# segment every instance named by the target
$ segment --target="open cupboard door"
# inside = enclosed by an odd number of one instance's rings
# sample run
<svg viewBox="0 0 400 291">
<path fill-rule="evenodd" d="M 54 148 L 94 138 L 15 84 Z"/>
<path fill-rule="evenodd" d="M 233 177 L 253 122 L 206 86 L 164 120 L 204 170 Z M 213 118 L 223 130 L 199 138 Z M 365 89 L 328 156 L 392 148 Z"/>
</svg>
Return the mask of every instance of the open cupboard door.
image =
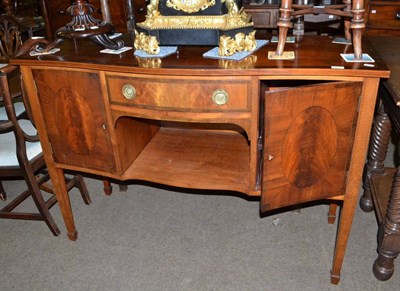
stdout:
<svg viewBox="0 0 400 291">
<path fill-rule="evenodd" d="M 262 159 L 262 187 L 261 208 L 262 212 L 278 208 L 345 194 L 346 176 L 349 165 L 353 143 L 359 98 L 362 90 L 362 82 L 329 82 L 297 87 L 274 88 L 265 92 L 263 103 L 264 103 L 264 143 Z"/>
</svg>

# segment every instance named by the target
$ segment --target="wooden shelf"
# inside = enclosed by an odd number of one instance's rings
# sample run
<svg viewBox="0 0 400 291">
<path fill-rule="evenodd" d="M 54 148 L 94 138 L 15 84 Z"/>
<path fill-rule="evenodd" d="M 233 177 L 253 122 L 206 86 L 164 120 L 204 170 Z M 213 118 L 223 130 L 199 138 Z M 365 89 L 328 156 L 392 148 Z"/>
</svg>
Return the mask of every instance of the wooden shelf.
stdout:
<svg viewBox="0 0 400 291">
<path fill-rule="evenodd" d="M 394 177 L 396 170 L 395 168 L 385 168 L 385 171 L 383 175 L 374 175 L 370 178 L 370 182 L 371 192 L 373 199 L 379 223 L 382 223 L 383 219 L 386 215 L 387 208 Z"/>
<path fill-rule="evenodd" d="M 180 187 L 201 189 L 224 190 L 230 190 L 249 193 L 249 146 L 245 137 L 239 133 L 232 131 L 183 129 L 163 127 L 156 134 L 122 176 L 123 180 L 138 179 Z"/>
</svg>

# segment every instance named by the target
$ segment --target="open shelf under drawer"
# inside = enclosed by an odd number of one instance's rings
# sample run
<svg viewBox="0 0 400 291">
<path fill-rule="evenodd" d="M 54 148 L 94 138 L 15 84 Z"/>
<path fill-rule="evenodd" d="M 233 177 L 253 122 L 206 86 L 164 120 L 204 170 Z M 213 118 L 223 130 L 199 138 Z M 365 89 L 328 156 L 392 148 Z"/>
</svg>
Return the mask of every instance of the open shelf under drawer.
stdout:
<svg viewBox="0 0 400 291">
<path fill-rule="evenodd" d="M 249 146 L 245 137 L 239 133 L 231 131 L 199 130 L 185 129 L 162 127 L 155 135 L 121 177 L 125 180 L 130 179 L 137 179 L 181 187 L 202 189 L 231 190 L 245 193 L 249 192 Z"/>
</svg>

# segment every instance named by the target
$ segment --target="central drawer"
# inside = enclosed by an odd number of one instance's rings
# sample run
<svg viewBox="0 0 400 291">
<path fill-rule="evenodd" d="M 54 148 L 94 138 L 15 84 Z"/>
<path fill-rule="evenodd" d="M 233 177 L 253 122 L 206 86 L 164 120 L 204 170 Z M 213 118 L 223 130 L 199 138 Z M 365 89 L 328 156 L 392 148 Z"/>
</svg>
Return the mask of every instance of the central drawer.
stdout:
<svg viewBox="0 0 400 291">
<path fill-rule="evenodd" d="M 185 77 L 185 80 L 178 76 L 174 77 L 155 76 L 149 75 L 144 76 L 138 75 L 123 75 L 106 74 L 106 80 L 109 98 L 111 104 L 116 104 L 144 108 L 177 111 L 208 112 L 222 112 L 226 111 L 241 112 L 246 112 L 251 111 L 251 83 L 249 77 Z"/>
</svg>

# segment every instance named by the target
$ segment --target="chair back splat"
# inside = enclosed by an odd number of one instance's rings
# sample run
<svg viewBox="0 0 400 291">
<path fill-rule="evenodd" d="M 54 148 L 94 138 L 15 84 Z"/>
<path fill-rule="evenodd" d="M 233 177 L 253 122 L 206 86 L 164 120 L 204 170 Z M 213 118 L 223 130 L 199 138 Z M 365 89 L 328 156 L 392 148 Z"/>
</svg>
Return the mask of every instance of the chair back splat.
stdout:
<svg viewBox="0 0 400 291">
<path fill-rule="evenodd" d="M 45 221 L 53 234 L 57 236 L 60 232 L 50 212 L 50 208 L 56 204 L 57 200 L 50 184 L 45 162 L 36 129 L 30 117 L 29 105 L 22 102 L 27 99 L 23 97 L 25 91 L 19 73 L 18 67 L 4 64 L 0 70 L 0 85 L 1 89 L 0 100 L 0 200 L 4 202 L 0 203 L 0 218 Z M 20 48 L 25 50 L 26 46 L 22 46 L 20 35 L 20 27 L 16 18 L 11 15 L 0 15 L 0 51 L 3 62 L 17 55 Z M 17 179 L 24 179 L 28 188 L 20 194 L 9 194 L 11 201 L 7 201 L 7 196 L 1 181 L 7 179 Z M 66 179 L 68 191 L 74 187 L 78 188 L 86 205 L 91 202 L 85 183 L 81 175 L 72 175 L 72 178 Z M 24 207 L 30 211 L 14 211 L 17 207 L 29 197 L 33 199 L 35 209 L 31 210 L 32 204 Z M 43 197 L 43 192 L 51 193 L 48 198 Z"/>
</svg>

